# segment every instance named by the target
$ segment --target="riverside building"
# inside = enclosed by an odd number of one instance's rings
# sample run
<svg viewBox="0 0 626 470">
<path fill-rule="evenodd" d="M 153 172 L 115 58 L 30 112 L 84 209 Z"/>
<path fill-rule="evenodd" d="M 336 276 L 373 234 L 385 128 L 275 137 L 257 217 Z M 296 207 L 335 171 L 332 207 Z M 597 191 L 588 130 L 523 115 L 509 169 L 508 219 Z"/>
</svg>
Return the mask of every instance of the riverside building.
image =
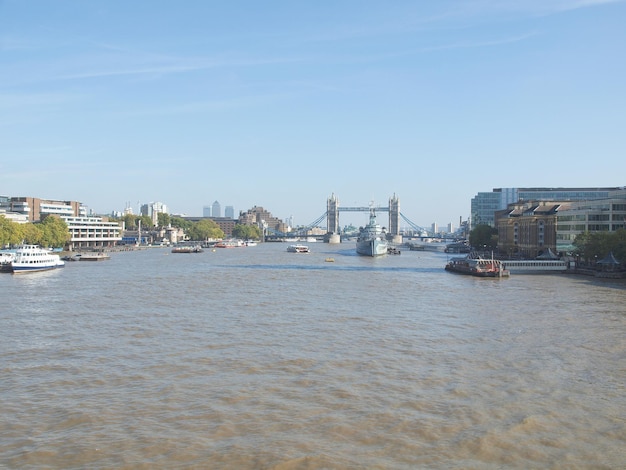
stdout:
<svg viewBox="0 0 626 470">
<path fill-rule="evenodd" d="M 117 222 L 110 221 L 105 217 L 60 217 L 67 223 L 70 234 L 69 250 L 77 250 L 86 248 L 93 249 L 98 249 L 109 248 L 114 246 L 122 240 L 121 232 L 123 227 Z"/>
<path fill-rule="evenodd" d="M 9 197 L 3 204 L 5 210 L 23 215 L 27 217 L 27 222 L 38 222 L 49 215 L 55 215 L 63 217 L 71 217 L 86 216 L 86 208 L 80 202 L 74 201 L 63 201 L 42 199 L 33 197 Z"/>
<path fill-rule="evenodd" d="M 1 209 L 20 216 L 22 221 L 29 223 L 36 223 L 51 215 L 59 217 L 67 224 L 70 235 L 68 246 L 70 250 L 89 248 L 94 249 L 100 249 L 116 245 L 121 239 L 121 232 L 122 228 L 119 223 L 110 221 L 107 217 L 88 216 L 86 207 L 78 201 L 69 201 L 51 200 L 32 197 L 3 197 L 0 201 Z"/>
<path fill-rule="evenodd" d="M 471 201 L 471 209 L 470 220 L 472 225 L 485 224 L 496 228 L 495 212 L 504 210 L 511 204 L 528 201 L 561 201 L 565 202 L 578 201 L 586 201 L 611 198 L 616 193 L 625 193 L 625 187 L 614 187 L 610 188 L 495 188 L 490 192 L 479 192 Z"/>
<path fill-rule="evenodd" d="M 550 201 L 520 202 L 509 205 L 507 209 L 496 212 L 495 216 L 498 233 L 498 247 L 502 254 L 511 257 L 535 258 L 549 249 L 556 253 L 566 254 L 572 252 L 575 247 L 573 243 L 577 235 L 582 233 L 611 232 L 621 229 L 626 229 L 626 191 L 622 189 L 607 192 L 607 198 L 577 201 Z"/>
</svg>

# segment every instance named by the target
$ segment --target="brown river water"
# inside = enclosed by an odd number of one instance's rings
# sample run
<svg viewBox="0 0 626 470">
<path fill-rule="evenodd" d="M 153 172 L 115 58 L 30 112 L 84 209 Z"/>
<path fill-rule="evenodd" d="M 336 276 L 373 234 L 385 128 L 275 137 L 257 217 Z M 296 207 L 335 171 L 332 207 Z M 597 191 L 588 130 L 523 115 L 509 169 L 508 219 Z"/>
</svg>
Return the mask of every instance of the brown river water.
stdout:
<svg viewBox="0 0 626 470">
<path fill-rule="evenodd" d="M 626 283 L 569 275 L 516 275 L 501 279 L 479 279 L 445 272 L 446 254 L 410 251 L 375 259 L 356 256 L 353 244 L 310 243 L 310 254 L 286 253 L 286 243 L 268 243 L 253 247 L 209 250 L 195 254 L 173 254 L 165 247 L 112 254 L 109 261 L 68 263 L 61 271 L 17 275 L 0 274 L 0 468 L 14 469 L 423 469 L 588 469 L 617 469 L 626 467 Z"/>
</svg>

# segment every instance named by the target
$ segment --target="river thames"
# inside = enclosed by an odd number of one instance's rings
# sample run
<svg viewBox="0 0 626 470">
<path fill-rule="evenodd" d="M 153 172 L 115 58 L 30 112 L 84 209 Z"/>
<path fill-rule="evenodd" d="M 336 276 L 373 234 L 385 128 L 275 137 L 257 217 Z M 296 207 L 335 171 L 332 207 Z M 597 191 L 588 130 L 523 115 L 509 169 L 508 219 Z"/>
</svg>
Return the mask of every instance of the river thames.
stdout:
<svg viewBox="0 0 626 470">
<path fill-rule="evenodd" d="M 356 256 L 353 244 L 310 243 L 310 254 L 286 253 L 286 243 L 267 243 L 253 247 L 209 250 L 195 254 L 174 254 L 164 248 L 112 253 L 110 261 L 67 263 L 63 270 L 19 275 L 0 274 L 2 298 L 0 318 L 0 467 L 12 469 L 153 469 L 510 469 L 624 469 L 626 453 L 626 284 L 572 275 L 516 275 L 501 279 L 481 279 L 444 272 L 445 253 L 407 251 L 375 259 Z"/>
</svg>

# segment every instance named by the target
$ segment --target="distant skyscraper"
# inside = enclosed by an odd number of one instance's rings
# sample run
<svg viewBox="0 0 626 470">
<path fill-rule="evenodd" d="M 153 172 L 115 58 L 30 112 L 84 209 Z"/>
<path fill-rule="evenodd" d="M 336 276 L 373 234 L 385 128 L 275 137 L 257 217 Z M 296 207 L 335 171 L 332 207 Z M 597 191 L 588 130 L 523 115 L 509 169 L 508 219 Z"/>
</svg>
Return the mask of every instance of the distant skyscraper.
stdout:
<svg viewBox="0 0 626 470">
<path fill-rule="evenodd" d="M 166 205 L 160 202 L 151 202 L 141 206 L 140 211 L 141 215 L 146 215 L 151 217 L 153 224 L 157 225 L 158 219 L 158 213 L 168 213 Z"/>
<path fill-rule="evenodd" d="M 212 205 L 212 217 L 221 217 L 221 208 L 220 203 L 216 200 Z"/>
<path fill-rule="evenodd" d="M 211 206 L 203 206 L 203 217 L 211 217 Z"/>
<path fill-rule="evenodd" d="M 227 218 L 234 219 L 234 207 L 232 206 L 225 206 L 225 217 Z"/>
</svg>

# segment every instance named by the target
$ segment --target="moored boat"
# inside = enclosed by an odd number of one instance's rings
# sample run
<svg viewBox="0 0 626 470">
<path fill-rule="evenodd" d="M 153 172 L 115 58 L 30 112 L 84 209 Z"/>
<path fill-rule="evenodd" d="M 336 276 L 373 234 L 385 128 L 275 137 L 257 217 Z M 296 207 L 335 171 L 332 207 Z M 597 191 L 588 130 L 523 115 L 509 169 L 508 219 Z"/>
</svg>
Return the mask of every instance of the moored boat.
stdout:
<svg viewBox="0 0 626 470">
<path fill-rule="evenodd" d="M 309 253 L 310 251 L 309 247 L 307 245 L 297 244 L 292 244 L 287 247 L 287 252 L 298 253 Z"/>
<path fill-rule="evenodd" d="M 110 255 L 106 253 L 102 252 L 98 252 L 96 253 L 84 253 L 80 256 L 79 261 L 102 261 L 110 259 Z"/>
<path fill-rule="evenodd" d="M 14 259 L 10 262 L 11 271 L 15 274 L 20 273 L 50 270 L 62 267 L 65 265 L 58 254 L 54 254 L 50 250 L 44 249 L 37 245 L 22 245 L 16 250 Z"/>
<path fill-rule="evenodd" d="M 243 247 L 247 245 L 241 240 L 233 239 L 229 240 L 222 240 L 215 243 L 214 247 L 217 248 L 230 248 Z"/>
<path fill-rule="evenodd" d="M 531 274 L 554 273 L 561 273 L 566 272 L 569 268 L 569 264 L 567 261 L 558 259 L 556 260 L 544 260 L 536 259 L 534 260 L 501 260 L 502 265 L 510 272 L 516 274 Z"/>
<path fill-rule="evenodd" d="M 202 247 L 198 245 L 196 246 L 181 246 L 175 247 L 170 251 L 173 253 L 200 253 L 204 251 Z"/>
<path fill-rule="evenodd" d="M 11 263 L 16 255 L 12 252 L 3 252 L 1 253 L 0 254 L 0 272 L 11 272 Z"/>
<path fill-rule="evenodd" d="M 500 277 L 509 276 L 510 272 L 504 268 L 499 260 L 478 258 L 462 257 L 456 257 L 458 258 L 453 258 L 446 264 L 445 269 L 447 271 L 479 277 Z"/>
<path fill-rule="evenodd" d="M 385 231 L 381 225 L 377 223 L 374 209 L 371 207 L 370 212 L 369 222 L 366 226 L 361 228 L 356 243 L 356 251 L 359 255 L 372 257 L 384 255 L 388 254 L 388 244 Z"/>
</svg>

